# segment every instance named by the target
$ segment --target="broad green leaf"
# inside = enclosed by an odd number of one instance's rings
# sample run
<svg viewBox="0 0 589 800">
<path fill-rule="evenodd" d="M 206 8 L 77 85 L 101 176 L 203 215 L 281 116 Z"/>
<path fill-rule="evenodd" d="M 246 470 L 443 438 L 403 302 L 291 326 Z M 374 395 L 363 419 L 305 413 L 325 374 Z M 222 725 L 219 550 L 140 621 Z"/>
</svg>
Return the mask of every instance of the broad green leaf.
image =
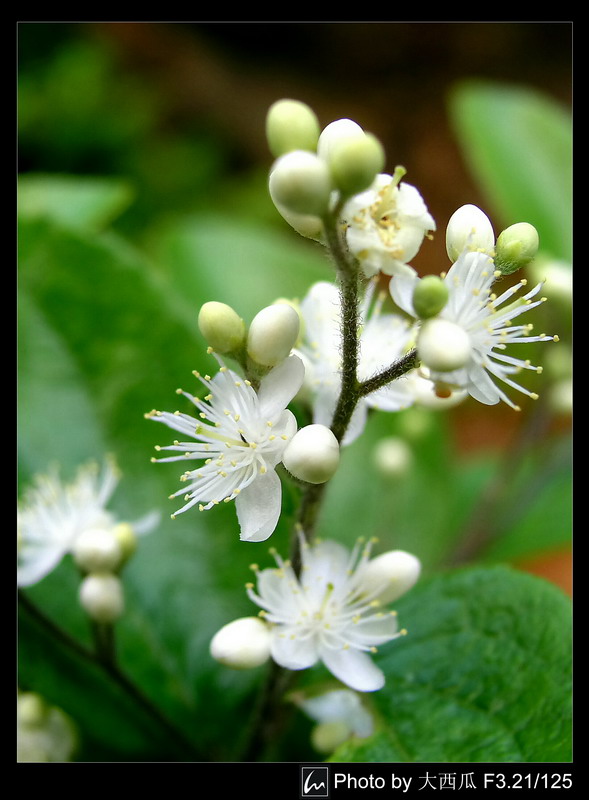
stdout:
<svg viewBox="0 0 589 800">
<path fill-rule="evenodd" d="M 100 229 L 105 227 L 128 207 L 133 199 L 133 190 L 126 181 L 107 178 L 90 177 L 82 178 L 65 175 L 53 175 L 29 174 L 20 177 L 18 194 L 19 206 L 19 215 L 24 218 L 41 218 L 46 217 L 68 226 Z"/>
<path fill-rule="evenodd" d="M 551 98 L 529 88 L 476 81 L 467 81 L 456 86 L 448 99 L 451 119 L 465 159 L 490 206 L 489 210 L 505 226 L 526 220 L 538 228 L 542 253 L 570 262 L 572 258 L 572 128 L 570 111 Z"/>
<path fill-rule="evenodd" d="M 449 762 L 566 762 L 571 760 L 571 615 L 570 601 L 558 589 L 540 579 L 503 567 L 475 567 L 437 576 L 417 586 L 397 603 L 400 624 L 408 629 L 408 635 L 383 647 L 376 659 L 388 678 L 385 687 L 368 698 L 377 716 L 377 729 L 370 739 L 345 744 L 332 755 L 332 761 Z"/>
</svg>

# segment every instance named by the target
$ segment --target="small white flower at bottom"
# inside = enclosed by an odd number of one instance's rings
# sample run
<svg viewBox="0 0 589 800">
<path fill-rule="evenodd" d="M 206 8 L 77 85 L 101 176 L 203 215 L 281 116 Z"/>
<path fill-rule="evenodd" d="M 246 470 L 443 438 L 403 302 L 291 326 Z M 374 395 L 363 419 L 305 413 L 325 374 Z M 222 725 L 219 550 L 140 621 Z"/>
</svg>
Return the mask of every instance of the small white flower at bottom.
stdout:
<svg viewBox="0 0 589 800">
<path fill-rule="evenodd" d="M 197 504 L 201 511 L 235 499 L 242 540 L 259 541 L 267 539 L 275 529 L 281 512 L 281 484 L 275 468 L 281 460 L 285 448 L 297 430 L 296 418 L 286 407 L 299 390 L 304 376 L 304 365 L 297 356 L 289 356 L 262 379 L 257 394 L 250 382 L 227 368 L 217 356 L 221 368 L 214 378 L 194 373 L 208 391 L 202 400 L 178 389 L 199 411 L 200 420 L 178 411 L 172 413 L 152 411 L 146 417 L 162 423 L 184 435 L 193 438 L 197 442 L 175 441 L 173 445 L 155 448 L 159 450 L 179 451 L 181 455 L 151 460 L 161 462 L 204 460 L 204 464 L 196 469 L 186 471 L 180 479 L 188 484 L 170 497 L 185 495 L 185 504 L 175 514 L 181 514 Z"/>
<path fill-rule="evenodd" d="M 405 630 L 399 630 L 395 613 L 383 609 L 379 595 L 388 588 L 388 580 L 383 576 L 381 582 L 366 580 L 372 544 L 359 540 L 351 553 L 346 547 L 336 541 L 322 541 L 309 545 L 301 534 L 301 576 L 296 575 L 291 564 L 272 551 L 278 567 L 261 570 L 253 564 L 257 579 L 257 592 L 252 584 L 247 584 L 249 598 L 263 610 L 259 614 L 270 626 L 272 659 L 282 667 L 293 670 L 306 669 L 321 661 L 334 676 L 351 688 L 361 692 L 377 691 L 385 684 L 385 675 L 372 661 L 370 654 L 376 652 L 376 647 L 404 634 Z"/>
</svg>

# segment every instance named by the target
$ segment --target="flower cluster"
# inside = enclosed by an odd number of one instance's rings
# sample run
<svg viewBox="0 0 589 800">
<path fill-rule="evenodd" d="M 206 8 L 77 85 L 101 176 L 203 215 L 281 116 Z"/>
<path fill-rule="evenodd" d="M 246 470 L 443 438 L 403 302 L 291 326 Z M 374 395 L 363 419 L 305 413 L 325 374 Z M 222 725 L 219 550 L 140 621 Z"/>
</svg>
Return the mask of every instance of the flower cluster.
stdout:
<svg viewBox="0 0 589 800">
<path fill-rule="evenodd" d="M 510 275 L 533 261 L 539 246 L 537 231 L 527 223 L 516 223 L 495 236 L 490 220 L 477 206 L 464 205 L 451 216 L 446 229 L 446 249 L 451 266 L 439 275 L 420 276 L 410 263 L 437 226 L 417 188 L 404 181 L 404 167 L 385 172 L 385 151 L 378 139 L 351 119 L 338 119 L 322 128 L 311 108 L 296 100 L 280 100 L 269 109 L 266 122 L 267 140 L 274 159 L 268 178 L 268 191 L 279 213 L 298 233 L 325 246 L 335 265 L 335 276 L 313 284 L 300 302 L 281 299 L 261 309 L 248 324 L 227 304 L 209 300 L 199 311 L 198 326 L 216 363 L 214 374 L 193 373 L 202 388 L 199 395 L 177 389 L 184 410 L 148 412 L 145 417 L 174 431 L 179 437 L 155 449 L 168 454 L 152 462 L 196 462 L 180 474 L 181 487 L 170 499 L 183 498 L 172 518 L 195 508 L 203 512 L 234 501 L 242 541 L 264 542 L 276 531 L 282 512 L 282 480 L 294 479 L 306 495 L 292 542 L 293 564 L 272 551 L 277 566 L 263 569 L 253 564 L 256 582 L 247 585 L 247 594 L 260 613 L 231 621 L 214 635 L 209 648 L 216 661 L 238 669 L 257 667 L 270 660 L 292 672 L 323 664 L 347 689 L 336 700 L 348 710 L 342 715 L 326 700 L 313 704 L 315 718 L 322 726 L 318 749 L 329 750 L 341 735 L 364 735 L 372 728 L 352 692 L 373 692 L 383 687 L 386 678 L 372 654 L 404 633 L 388 606 L 414 586 L 422 570 L 418 557 L 396 549 L 372 557 L 373 540 L 359 540 L 351 552 L 338 541 L 313 539 L 316 514 L 304 518 L 339 467 L 342 447 L 358 439 L 372 411 L 397 412 L 416 405 L 444 409 L 471 397 L 486 405 L 502 402 L 517 408 L 500 384 L 535 398 L 536 394 L 513 379 L 520 371 L 540 369 L 507 349 L 511 346 L 558 339 L 544 334 L 531 335 L 532 325 L 520 323 L 521 315 L 541 304 L 542 281 L 522 293 L 527 280 L 511 283 Z M 152 516 L 129 526 L 105 508 L 119 479 L 113 463 L 108 460 L 101 474 L 95 465 L 82 468 L 73 482 L 64 486 L 55 473 L 39 478 L 19 507 L 19 586 L 29 586 L 41 580 L 70 552 L 84 575 L 79 598 L 95 622 L 112 623 L 122 611 L 123 599 L 118 574 L 133 547 L 135 536 L 155 524 Z M 397 475 L 410 468 L 411 459 L 393 438 L 384 441 L 375 457 L 384 472 Z M 299 403 L 297 417 L 290 406 Z"/>
<path fill-rule="evenodd" d="M 136 537 L 153 529 L 159 518 L 159 513 L 153 512 L 132 523 L 121 521 L 106 508 L 120 477 L 113 459 L 106 459 L 101 471 L 94 461 L 79 468 L 75 478 L 69 483 L 62 483 L 55 467 L 49 474 L 36 476 L 35 482 L 24 494 L 19 504 L 17 518 L 18 586 L 25 587 L 38 583 L 58 565 L 66 554 L 70 554 L 84 575 L 80 588 L 80 603 L 94 620 L 112 623 L 123 611 L 123 593 L 118 574 L 136 547 Z"/>
<path fill-rule="evenodd" d="M 276 663 L 290 670 L 302 670 L 322 661 L 332 674 L 352 689 L 363 692 L 376 691 L 384 685 L 384 675 L 370 657 L 377 647 L 404 634 L 399 628 L 396 614 L 385 607 L 411 588 L 419 576 L 420 563 L 413 555 L 400 551 L 391 551 L 371 560 L 372 542 L 358 541 L 352 552 L 337 541 L 318 541 L 310 545 L 300 533 L 302 565 L 298 576 L 290 563 L 272 550 L 277 567 L 261 570 L 253 564 L 258 585 L 247 584 L 248 597 L 261 609 L 261 623 L 254 629 L 250 618 L 234 621 L 230 637 L 223 628 L 210 644 L 213 656 L 234 667 L 254 666 L 271 656 Z M 253 661 L 250 654 L 255 640 L 259 658 Z M 241 638 L 238 632 L 243 625 L 248 633 Z"/>
</svg>

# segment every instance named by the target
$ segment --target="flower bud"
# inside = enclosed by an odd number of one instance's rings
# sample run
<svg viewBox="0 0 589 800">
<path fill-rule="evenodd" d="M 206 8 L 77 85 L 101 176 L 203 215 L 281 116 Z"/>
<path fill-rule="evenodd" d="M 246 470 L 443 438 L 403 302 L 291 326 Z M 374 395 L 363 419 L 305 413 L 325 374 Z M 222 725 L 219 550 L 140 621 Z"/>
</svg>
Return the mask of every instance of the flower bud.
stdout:
<svg viewBox="0 0 589 800">
<path fill-rule="evenodd" d="M 456 323 L 440 318 L 433 318 L 423 324 L 418 336 L 417 343 L 418 356 L 425 366 L 436 372 L 449 372 L 463 367 L 468 363 L 471 353 L 471 346 L 469 337 L 466 331 Z"/>
<path fill-rule="evenodd" d="M 383 170 L 385 163 L 385 151 L 379 140 L 372 133 L 362 133 L 362 135 L 348 138 L 341 138 L 333 143 L 328 162 L 332 177 L 336 186 L 344 195 L 349 196 L 362 192 L 372 184 L 376 176 Z"/>
<path fill-rule="evenodd" d="M 215 634 L 210 644 L 210 652 L 213 658 L 219 662 L 234 669 L 246 669 L 259 666 L 265 663 L 270 657 L 270 643 L 271 639 L 268 627 L 259 617 L 245 617 L 234 620 L 223 627 Z"/>
<path fill-rule="evenodd" d="M 79 599 L 82 606 L 91 618 L 97 622 L 109 624 L 117 620 L 124 611 L 124 596 L 121 582 L 117 576 L 109 573 L 97 573 L 89 575 L 82 581 L 79 592 Z"/>
<path fill-rule="evenodd" d="M 122 562 L 123 558 L 122 548 L 112 528 L 94 528 L 85 530 L 79 535 L 74 543 L 72 551 L 73 557 L 77 565 L 85 572 L 108 572 L 116 570 Z"/>
<path fill-rule="evenodd" d="M 326 211 L 328 207 L 332 186 L 331 178 L 327 164 L 314 153 L 301 150 L 295 150 L 279 157 L 272 167 L 269 179 L 269 192 L 274 203 L 296 214 L 316 216 L 322 216 Z"/>
<path fill-rule="evenodd" d="M 296 231 L 301 235 L 307 238 L 320 241 L 323 235 L 324 229 L 323 221 L 319 216 L 307 214 L 298 214 L 291 211 L 279 203 L 274 198 L 274 204 L 276 209 L 287 223 Z"/>
<path fill-rule="evenodd" d="M 215 301 L 205 303 L 200 309 L 198 317 L 198 326 L 207 343 L 218 353 L 224 354 L 237 352 L 241 347 L 245 339 L 245 323 L 229 305 Z"/>
<path fill-rule="evenodd" d="M 335 436 L 329 428 L 320 424 L 312 424 L 300 429 L 294 436 L 283 453 L 283 463 L 286 468 L 294 477 L 312 484 L 321 484 L 330 479 L 335 473 L 339 465 L 340 451 L 339 444 Z"/>
<path fill-rule="evenodd" d="M 332 122 L 325 127 L 320 134 L 317 147 L 317 152 L 320 158 L 329 164 L 333 150 L 339 142 L 354 139 L 360 139 L 364 137 L 365 133 L 362 127 L 357 123 L 349 119 L 343 118 Z"/>
<path fill-rule="evenodd" d="M 272 104 L 268 111 L 266 119 L 266 136 L 271 153 L 276 157 L 295 150 L 316 151 L 320 130 L 319 122 L 313 110 L 303 102 L 291 99 L 281 99 Z"/>
<path fill-rule="evenodd" d="M 413 308 L 418 317 L 422 319 L 427 319 L 436 316 L 444 307 L 448 299 L 449 293 L 448 289 L 444 281 L 440 277 L 433 275 L 428 275 L 417 281 L 413 294 L 412 302 Z"/>
<path fill-rule="evenodd" d="M 466 247 L 470 250 L 481 250 L 489 254 L 493 251 L 495 240 L 492 224 L 486 214 L 476 206 L 467 203 L 455 211 L 448 222 L 446 233 L 446 248 L 448 256 L 452 262 L 455 262 Z"/>
<path fill-rule="evenodd" d="M 121 550 L 122 558 L 123 562 L 127 561 L 134 553 L 137 547 L 137 537 L 133 528 L 129 523 L 119 523 L 114 527 L 113 532 Z"/>
<path fill-rule="evenodd" d="M 393 602 L 412 588 L 418 580 L 421 570 L 421 564 L 418 558 L 408 552 L 397 550 L 387 552 L 370 560 L 367 564 L 362 577 L 363 588 L 367 591 L 373 591 L 382 586 L 376 598 L 384 605 Z"/>
<path fill-rule="evenodd" d="M 344 720 L 334 720 L 326 722 L 320 723 L 313 728 L 311 732 L 311 743 L 314 749 L 321 753 L 329 754 L 346 741 L 353 735 L 353 732 Z"/>
<path fill-rule="evenodd" d="M 383 476 L 395 478 L 401 477 L 407 473 L 411 467 L 413 459 L 413 455 L 411 449 L 403 438 L 394 436 L 390 436 L 382 439 L 377 443 L 374 453 L 374 461 L 377 468 Z"/>
<path fill-rule="evenodd" d="M 247 352 L 254 362 L 263 366 L 272 367 L 277 365 L 287 358 L 298 339 L 300 326 L 300 320 L 299 315 L 292 306 L 285 303 L 278 303 L 263 308 L 253 319 L 248 332 L 247 341 Z"/>
<path fill-rule="evenodd" d="M 536 228 L 529 223 L 523 222 L 512 225 L 500 233 L 496 241 L 495 268 L 505 275 L 509 275 L 530 263 L 537 253 L 539 245 L 539 237 Z"/>
</svg>

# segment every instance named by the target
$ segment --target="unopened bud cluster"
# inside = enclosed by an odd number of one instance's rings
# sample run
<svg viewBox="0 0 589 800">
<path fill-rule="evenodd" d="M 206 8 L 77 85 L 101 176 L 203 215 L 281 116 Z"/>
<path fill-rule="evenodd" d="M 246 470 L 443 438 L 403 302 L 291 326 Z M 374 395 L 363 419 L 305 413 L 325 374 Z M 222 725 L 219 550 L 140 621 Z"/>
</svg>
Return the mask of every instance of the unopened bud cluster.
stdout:
<svg viewBox="0 0 589 800">
<path fill-rule="evenodd" d="M 79 601 L 90 618 L 99 623 L 112 625 L 124 612 L 124 595 L 122 582 L 119 576 L 120 570 L 136 549 L 136 535 L 131 525 L 127 523 L 119 523 L 115 525 L 87 529 L 79 535 L 73 547 L 72 555 L 76 564 L 84 574 L 79 590 Z"/>
<path fill-rule="evenodd" d="M 205 303 L 199 311 L 198 324 L 201 333 L 212 350 L 222 355 L 228 355 L 243 364 L 247 363 L 254 373 L 258 371 L 262 374 L 270 368 L 277 366 L 289 356 L 299 337 L 300 331 L 300 316 L 293 304 L 279 300 L 259 311 L 248 326 L 232 307 L 226 304 L 212 301 Z"/>
<path fill-rule="evenodd" d="M 330 207 L 334 195 L 344 199 L 367 189 L 384 166 L 385 156 L 384 148 L 378 139 L 355 122 L 348 119 L 336 120 L 321 130 L 316 115 L 310 107 L 299 101 L 285 99 L 276 102 L 269 110 L 266 121 L 266 133 L 269 147 L 276 159 L 271 169 L 269 179 L 269 193 L 279 212 L 302 235 L 319 239 L 322 231 L 322 219 Z"/>
</svg>

